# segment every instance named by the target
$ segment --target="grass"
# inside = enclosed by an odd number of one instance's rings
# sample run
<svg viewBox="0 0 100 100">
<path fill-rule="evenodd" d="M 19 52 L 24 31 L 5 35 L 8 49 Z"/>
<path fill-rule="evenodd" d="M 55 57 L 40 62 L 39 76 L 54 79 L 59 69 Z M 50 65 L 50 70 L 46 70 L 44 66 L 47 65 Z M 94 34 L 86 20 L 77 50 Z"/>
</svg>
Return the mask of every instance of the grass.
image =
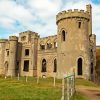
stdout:
<svg viewBox="0 0 100 100">
<path fill-rule="evenodd" d="M 8 78 L 5 80 L 4 78 L 0 78 L 0 100 L 61 100 L 58 98 L 61 98 L 61 87 L 59 85 L 59 80 L 57 80 L 57 86 L 55 87 L 53 87 L 53 80 L 52 78 L 46 79 L 40 79 L 41 82 L 38 85 L 36 82 L 36 78 L 28 78 L 28 82 L 26 83 L 24 78 L 23 76 L 19 82 L 16 78 L 10 79 L 12 78 Z"/>
<path fill-rule="evenodd" d="M 90 81 L 79 78 L 77 78 L 76 81 L 75 80 L 77 87 L 79 85 L 91 87 L 100 87 L 94 83 Z"/>
<path fill-rule="evenodd" d="M 62 92 L 61 87 L 63 86 L 61 86 L 62 84 L 60 79 L 56 79 L 56 85 L 54 88 L 53 83 L 53 78 L 48 78 L 44 79 L 40 78 L 39 84 L 36 83 L 36 78 L 30 77 L 28 77 L 28 82 L 25 82 L 25 77 L 21 77 L 19 81 L 18 81 L 16 77 L 14 77 L 11 79 L 10 77 L 6 79 L 3 78 L 5 77 L 0 77 L 0 100 L 61 100 L 61 90 Z M 95 86 L 94 84 L 85 80 L 80 79 L 76 79 L 76 84 L 79 85 L 91 86 Z M 85 96 L 82 94 L 78 92 L 76 92 L 72 99 L 73 100 L 86 100 Z"/>
<path fill-rule="evenodd" d="M 79 92 L 76 92 L 72 98 L 70 99 L 73 100 L 88 100 L 86 96 Z"/>
</svg>

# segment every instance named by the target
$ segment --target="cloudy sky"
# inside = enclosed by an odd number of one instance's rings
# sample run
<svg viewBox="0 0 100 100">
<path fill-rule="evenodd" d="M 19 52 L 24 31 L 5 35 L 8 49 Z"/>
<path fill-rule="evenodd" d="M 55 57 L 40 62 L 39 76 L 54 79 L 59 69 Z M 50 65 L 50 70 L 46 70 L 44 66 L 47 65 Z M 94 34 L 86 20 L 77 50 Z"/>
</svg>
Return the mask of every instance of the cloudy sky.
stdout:
<svg viewBox="0 0 100 100">
<path fill-rule="evenodd" d="M 97 36 L 97 45 L 100 45 L 100 0 L 0 0 L 0 38 L 8 38 L 9 35 L 18 35 L 18 32 L 20 32 L 28 30 L 34 31 L 40 34 L 41 36 L 42 37 L 50 35 L 56 34 L 57 29 L 56 28 L 56 15 L 59 11 L 71 9 L 82 9 L 86 10 L 85 6 L 86 4 L 90 4 L 92 5 L 93 13 L 93 34 L 94 32 Z"/>
</svg>

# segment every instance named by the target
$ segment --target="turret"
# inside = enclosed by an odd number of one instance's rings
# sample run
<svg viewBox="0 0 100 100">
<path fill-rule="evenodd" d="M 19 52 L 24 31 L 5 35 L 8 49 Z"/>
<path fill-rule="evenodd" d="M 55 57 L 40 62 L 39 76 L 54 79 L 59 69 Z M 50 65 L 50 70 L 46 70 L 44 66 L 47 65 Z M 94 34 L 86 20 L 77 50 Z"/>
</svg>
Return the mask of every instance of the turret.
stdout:
<svg viewBox="0 0 100 100">
<path fill-rule="evenodd" d="M 89 3 L 89 5 L 86 5 L 86 9 L 90 16 L 89 25 L 88 24 L 89 30 L 89 35 L 93 34 L 92 33 L 92 7 Z"/>
<path fill-rule="evenodd" d="M 58 41 L 58 47 L 57 49 L 58 59 L 57 63 L 58 67 L 58 77 L 60 77 L 67 72 L 68 72 L 75 69 L 76 76 L 79 77 L 89 78 L 89 69 L 90 63 L 89 46 L 89 35 L 90 27 L 88 27 L 90 19 L 90 12 L 88 11 L 80 10 L 76 9 L 72 10 L 71 9 L 67 11 L 63 11 L 59 13 L 58 14 L 56 17 L 56 21 L 58 29 L 57 33 Z"/>
<path fill-rule="evenodd" d="M 4 69 L 5 57 L 5 50 L 6 42 L 9 40 L 5 39 L 0 39 L 0 74 L 4 74 Z"/>
<path fill-rule="evenodd" d="M 17 60 L 16 62 L 17 58 L 17 49 L 18 41 L 18 37 L 14 36 L 10 36 L 9 39 L 9 43 L 10 47 L 9 52 L 9 62 L 8 73 L 8 77 L 10 75 L 15 76 L 15 72 L 16 64 Z"/>
</svg>

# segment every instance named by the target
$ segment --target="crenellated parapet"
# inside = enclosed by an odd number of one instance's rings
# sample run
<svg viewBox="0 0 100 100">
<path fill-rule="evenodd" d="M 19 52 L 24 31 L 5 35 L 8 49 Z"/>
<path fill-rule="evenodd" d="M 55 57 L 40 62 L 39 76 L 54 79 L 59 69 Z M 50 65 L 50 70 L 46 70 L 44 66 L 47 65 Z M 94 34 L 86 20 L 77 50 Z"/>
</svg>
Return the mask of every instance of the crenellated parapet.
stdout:
<svg viewBox="0 0 100 100">
<path fill-rule="evenodd" d="M 17 41 L 18 39 L 18 37 L 16 36 L 9 36 L 9 40 L 12 41 Z"/>
<path fill-rule="evenodd" d="M 58 24 L 59 21 L 64 19 L 75 18 L 84 18 L 88 20 L 90 19 L 90 15 L 88 11 L 81 10 L 75 9 L 74 10 L 70 9 L 66 11 L 63 11 L 57 14 L 56 17 L 56 23 Z"/>
<path fill-rule="evenodd" d="M 21 35 L 29 35 L 27 34 L 37 35 L 38 37 L 38 33 L 30 31 L 25 31 L 18 34 Z"/>
<path fill-rule="evenodd" d="M 0 43 L 4 43 L 8 41 L 7 39 L 0 39 Z"/>
</svg>

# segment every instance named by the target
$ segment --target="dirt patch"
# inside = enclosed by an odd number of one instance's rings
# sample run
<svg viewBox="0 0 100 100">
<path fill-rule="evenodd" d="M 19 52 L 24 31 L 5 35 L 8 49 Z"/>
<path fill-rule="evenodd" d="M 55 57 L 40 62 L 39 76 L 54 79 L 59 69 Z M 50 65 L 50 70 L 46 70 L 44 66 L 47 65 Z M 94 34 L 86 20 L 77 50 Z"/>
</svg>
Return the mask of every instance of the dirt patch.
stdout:
<svg viewBox="0 0 100 100">
<path fill-rule="evenodd" d="M 79 87 L 78 86 L 77 91 L 79 91 L 84 94 L 88 97 L 88 100 L 100 100 L 100 90 L 96 89 L 98 88 L 93 88 L 83 87 Z"/>
</svg>

